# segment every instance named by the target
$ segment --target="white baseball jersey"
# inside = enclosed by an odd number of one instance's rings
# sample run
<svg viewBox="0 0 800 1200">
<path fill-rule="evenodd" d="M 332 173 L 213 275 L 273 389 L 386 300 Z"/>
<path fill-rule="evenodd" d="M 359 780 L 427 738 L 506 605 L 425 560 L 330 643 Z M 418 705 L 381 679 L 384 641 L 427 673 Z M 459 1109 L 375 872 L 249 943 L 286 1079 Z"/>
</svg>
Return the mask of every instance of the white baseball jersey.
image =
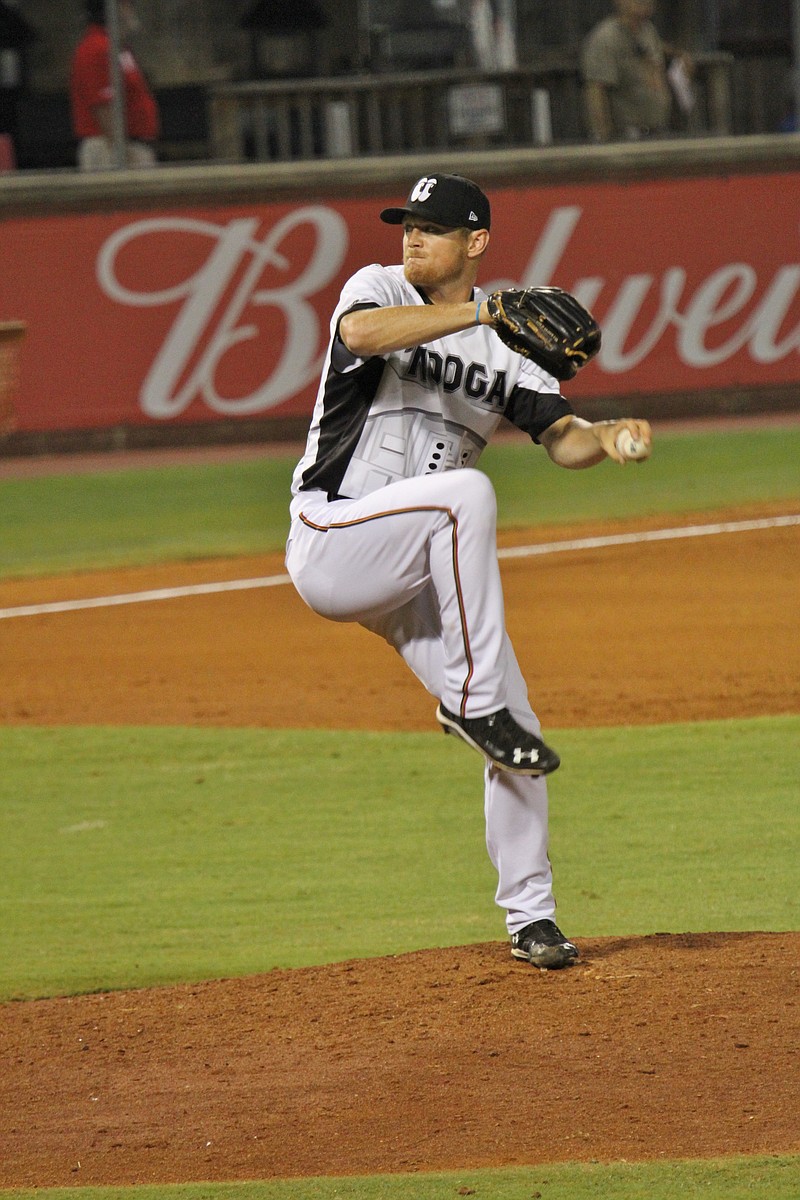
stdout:
<svg viewBox="0 0 800 1200">
<path fill-rule="evenodd" d="M 474 465 L 503 416 L 537 440 L 542 431 L 572 410 L 560 394 L 557 381 L 545 371 L 505 346 L 488 325 L 478 325 L 428 343 L 369 359 L 354 358 L 338 337 L 338 324 L 344 314 L 358 308 L 422 305 L 429 301 L 405 279 L 402 266 L 370 265 L 358 271 L 345 285 L 331 321 L 331 339 L 323 370 L 305 453 L 295 470 L 292 493 L 315 489 L 354 500 L 398 480 Z M 475 290 L 474 301 L 485 299 L 485 293 Z"/>
</svg>

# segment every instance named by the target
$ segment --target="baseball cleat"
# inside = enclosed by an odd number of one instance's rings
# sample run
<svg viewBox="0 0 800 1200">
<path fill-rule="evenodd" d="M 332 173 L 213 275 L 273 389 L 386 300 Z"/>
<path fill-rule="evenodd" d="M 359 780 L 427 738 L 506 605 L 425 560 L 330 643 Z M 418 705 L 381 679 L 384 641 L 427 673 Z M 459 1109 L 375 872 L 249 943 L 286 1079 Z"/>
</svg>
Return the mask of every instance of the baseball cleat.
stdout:
<svg viewBox="0 0 800 1200">
<path fill-rule="evenodd" d="M 576 946 L 567 939 L 551 919 L 544 919 L 529 924 L 511 935 L 511 953 L 513 957 L 529 962 L 533 965 L 541 968 L 556 969 L 569 966 L 580 956 Z"/>
<path fill-rule="evenodd" d="M 556 770 L 560 764 L 559 756 L 534 734 L 522 728 L 506 707 L 488 716 L 473 718 L 461 718 L 452 713 L 440 703 L 435 714 L 445 732 L 457 735 L 485 756 L 490 763 L 503 770 L 517 774 L 533 776 L 546 775 Z"/>
</svg>

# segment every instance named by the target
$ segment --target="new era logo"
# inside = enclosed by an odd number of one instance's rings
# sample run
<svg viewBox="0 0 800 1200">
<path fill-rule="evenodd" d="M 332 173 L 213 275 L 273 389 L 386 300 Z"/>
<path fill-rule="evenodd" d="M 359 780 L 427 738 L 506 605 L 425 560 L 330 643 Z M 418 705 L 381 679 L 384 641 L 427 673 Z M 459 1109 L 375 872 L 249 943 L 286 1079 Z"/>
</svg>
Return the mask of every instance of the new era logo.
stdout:
<svg viewBox="0 0 800 1200">
<path fill-rule="evenodd" d="M 471 209 L 468 220 L 473 221 L 477 221 L 478 217 L 476 213 L 472 210 Z"/>
</svg>

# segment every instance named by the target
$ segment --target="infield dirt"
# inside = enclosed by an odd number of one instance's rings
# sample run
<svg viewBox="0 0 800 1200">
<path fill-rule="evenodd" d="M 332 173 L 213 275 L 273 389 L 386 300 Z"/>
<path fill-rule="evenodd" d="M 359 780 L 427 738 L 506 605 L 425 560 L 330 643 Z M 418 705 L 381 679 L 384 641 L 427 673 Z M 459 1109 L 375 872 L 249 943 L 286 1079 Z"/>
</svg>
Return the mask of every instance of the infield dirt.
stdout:
<svg viewBox="0 0 800 1200">
<path fill-rule="evenodd" d="M 0 1084 L 0 1186 L 64 1186 L 383 1172 L 573 1161 L 799 1152 L 800 933 L 675 934 L 583 940 L 581 962 L 566 972 L 540 972 L 510 959 L 505 941 L 194 985 L 9 1004 L 0 1007 L 4 1063 Z M 504 561 L 508 627 L 546 727 L 649 723 L 798 712 L 800 705 L 800 644 L 795 631 L 800 581 L 800 528 L 794 527 Z M 129 723 L 427 730 L 434 728 L 432 702 L 389 650 L 358 628 L 328 624 L 307 611 L 289 586 L 5 621 L 0 679 L 0 719 L 6 724 Z M 282 572 L 278 556 L 0 583 L 0 607 Z M 505 545 L 608 532 L 598 526 L 504 533 Z M 772 506 L 702 516 L 703 521 L 763 516 L 780 511 Z M 591 639 L 589 662 L 565 651 Z"/>
</svg>

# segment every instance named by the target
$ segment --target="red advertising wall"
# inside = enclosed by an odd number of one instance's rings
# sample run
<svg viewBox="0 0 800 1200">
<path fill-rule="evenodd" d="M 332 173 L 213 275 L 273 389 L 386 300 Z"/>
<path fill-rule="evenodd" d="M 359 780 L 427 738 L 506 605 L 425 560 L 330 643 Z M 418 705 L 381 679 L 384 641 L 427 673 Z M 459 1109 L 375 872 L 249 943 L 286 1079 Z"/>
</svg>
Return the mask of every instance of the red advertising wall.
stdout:
<svg viewBox="0 0 800 1200">
<path fill-rule="evenodd" d="M 376 195 L 374 199 L 48 216 L 6 220 L 2 227 L 1 319 L 24 319 L 30 325 L 20 364 L 19 431 L 65 430 L 295 415 L 311 411 L 331 313 L 344 279 L 365 262 L 399 262 L 401 233 L 377 220 L 379 208 L 405 197 Z M 551 187 L 492 189 L 493 233 L 481 280 L 483 287 L 553 282 L 575 293 L 592 309 L 604 328 L 602 353 L 567 389 L 571 398 L 783 385 L 800 382 L 800 260 L 798 256 L 800 172 Z"/>
</svg>

